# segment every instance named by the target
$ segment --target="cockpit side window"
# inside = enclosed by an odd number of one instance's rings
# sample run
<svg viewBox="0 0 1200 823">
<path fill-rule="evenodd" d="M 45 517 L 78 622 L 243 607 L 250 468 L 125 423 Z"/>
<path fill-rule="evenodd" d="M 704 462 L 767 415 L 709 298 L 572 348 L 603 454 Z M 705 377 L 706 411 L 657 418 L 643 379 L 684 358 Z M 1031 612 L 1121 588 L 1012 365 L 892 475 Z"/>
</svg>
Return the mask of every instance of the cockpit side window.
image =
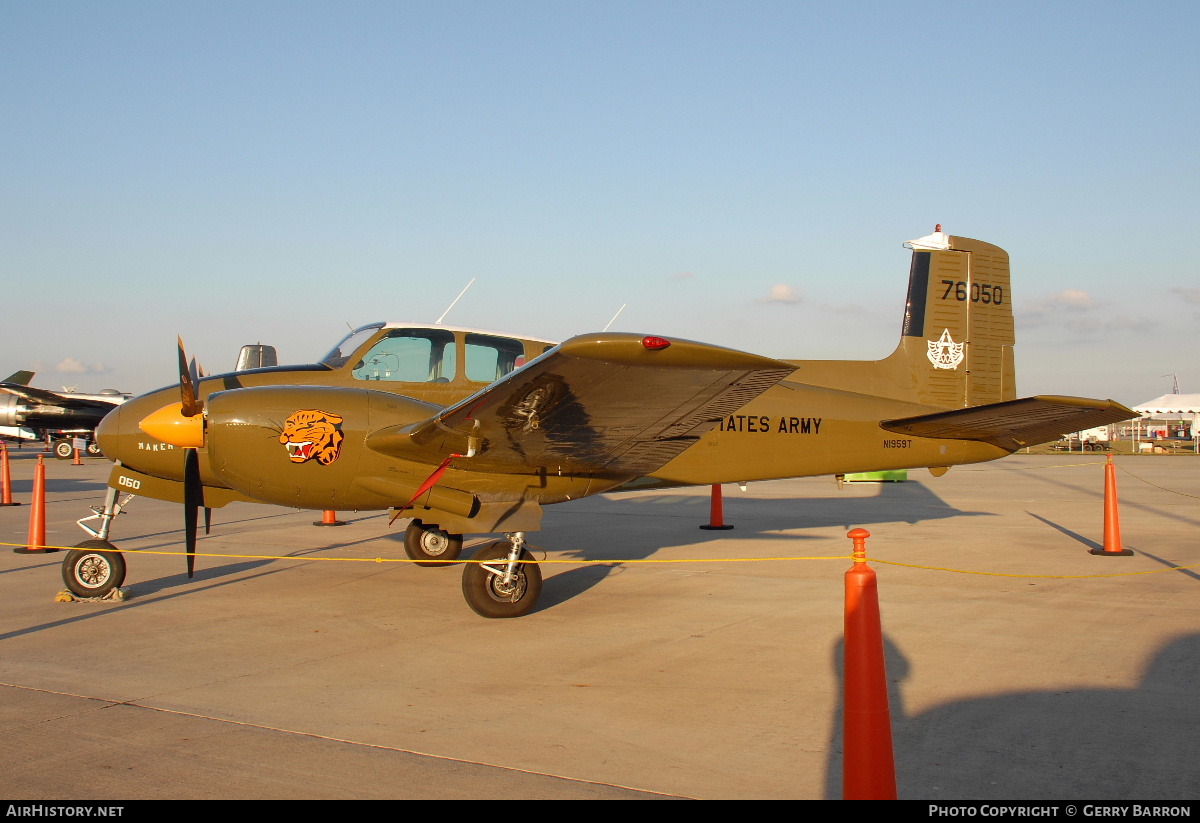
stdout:
<svg viewBox="0 0 1200 823">
<path fill-rule="evenodd" d="M 398 329 L 374 344 L 352 371 L 353 377 L 357 380 L 430 383 L 441 383 L 453 381 L 456 371 L 456 347 L 454 335 L 449 331 L 418 329 Z"/>
<path fill-rule="evenodd" d="M 516 369 L 524 360 L 524 346 L 516 340 L 472 333 L 466 335 L 465 358 L 466 379 L 475 382 L 491 383 Z"/>
</svg>

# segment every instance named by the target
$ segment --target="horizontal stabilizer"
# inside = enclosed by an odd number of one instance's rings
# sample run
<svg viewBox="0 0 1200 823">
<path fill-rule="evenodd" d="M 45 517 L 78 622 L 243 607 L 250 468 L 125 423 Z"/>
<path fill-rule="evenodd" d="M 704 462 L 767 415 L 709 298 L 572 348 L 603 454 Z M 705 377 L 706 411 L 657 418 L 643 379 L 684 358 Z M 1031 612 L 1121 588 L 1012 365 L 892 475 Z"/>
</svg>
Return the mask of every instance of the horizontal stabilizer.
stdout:
<svg viewBox="0 0 1200 823">
<path fill-rule="evenodd" d="M 1057 440 L 1065 434 L 1137 417 L 1137 413 L 1114 401 L 1057 396 L 1037 396 L 1026 398 L 918 416 L 882 421 L 880 427 L 895 433 L 928 438 L 982 441 L 1010 451 Z"/>
</svg>

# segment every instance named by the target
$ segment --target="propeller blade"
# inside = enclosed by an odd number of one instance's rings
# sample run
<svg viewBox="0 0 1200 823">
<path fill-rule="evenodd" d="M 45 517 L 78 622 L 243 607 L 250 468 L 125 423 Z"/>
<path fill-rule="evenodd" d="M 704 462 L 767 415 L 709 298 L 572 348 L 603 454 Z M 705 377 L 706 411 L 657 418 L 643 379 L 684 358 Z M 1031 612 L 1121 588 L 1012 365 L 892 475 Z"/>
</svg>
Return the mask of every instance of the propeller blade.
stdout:
<svg viewBox="0 0 1200 823">
<path fill-rule="evenodd" d="M 211 519 L 212 509 L 208 507 L 204 507 L 204 512 L 205 534 L 208 535 L 211 533 Z"/>
<path fill-rule="evenodd" d="M 178 368 L 180 379 L 181 402 L 182 406 L 181 413 L 186 417 L 192 417 L 200 413 L 202 406 L 196 395 L 195 385 L 197 381 L 193 379 L 192 370 L 187 357 L 181 337 L 177 337 L 178 353 Z"/>
<path fill-rule="evenodd" d="M 185 540 L 187 555 L 187 570 L 189 579 L 194 577 L 194 569 L 199 509 L 203 506 L 203 490 L 200 472 L 198 451 L 188 448 L 185 452 L 184 479 L 184 490 Z"/>
</svg>

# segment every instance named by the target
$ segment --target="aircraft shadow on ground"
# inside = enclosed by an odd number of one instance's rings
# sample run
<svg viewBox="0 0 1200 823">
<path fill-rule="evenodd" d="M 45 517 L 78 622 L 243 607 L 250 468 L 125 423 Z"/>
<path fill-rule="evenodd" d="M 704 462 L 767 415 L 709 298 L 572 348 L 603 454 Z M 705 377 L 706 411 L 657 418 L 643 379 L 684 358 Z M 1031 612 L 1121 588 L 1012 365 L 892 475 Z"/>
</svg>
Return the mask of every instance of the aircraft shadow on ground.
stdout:
<svg viewBox="0 0 1200 823">
<path fill-rule="evenodd" d="M 910 662 L 888 638 L 884 639 L 898 792 L 901 799 L 1116 799 L 1187 800 L 1200 796 L 1200 772 L 1195 766 L 1194 730 L 1200 722 L 1200 703 L 1194 700 L 1195 684 L 1200 681 L 1200 634 L 1189 634 L 1168 643 L 1150 658 L 1139 684 L 1133 689 L 1088 688 L 1018 692 L 951 702 L 912 716 L 907 713 L 900 685 L 910 676 Z M 842 797 L 842 705 L 832 719 L 826 779 L 826 799 Z M 833 662 L 840 684 L 843 678 L 843 643 L 836 643 Z"/>
<path fill-rule="evenodd" d="M 547 507 L 542 531 L 527 536 L 537 558 L 541 546 L 551 558 L 610 562 L 551 572 L 544 566 L 545 582 L 537 611 L 549 608 L 577 597 L 625 568 L 619 561 L 649 558 L 665 547 L 702 543 L 726 538 L 807 540 L 818 539 L 817 535 L 796 534 L 796 530 L 857 527 L 896 522 L 910 523 L 954 517 L 987 515 L 953 508 L 920 482 L 874 484 L 870 494 L 847 490 L 845 496 L 775 499 L 727 496 L 725 522 L 734 524 L 734 531 L 709 531 L 698 528 L 709 521 L 709 494 L 649 494 L 601 496 L 570 505 Z M 351 533 L 342 529 L 316 530 L 334 538 L 324 544 L 315 539 L 303 550 L 289 555 L 324 553 L 362 545 L 376 545 L 381 554 L 404 557 L 404 520 L 389 527 L 386 514 L 355 515 L 352 522 L 363 524 L 370 533 Z M 276 562 L 272 558 L 214 564 L 199 558 L 195 579 L 189 580 L 184 573 L 148 580 L 137 580 L 132 567 L 128 587 L 133 600 L 178 587 L 178 594 L 202 591 L 208 584 Z M 138 549 L 182 552 L 183 532 L 172 530 L 113 537 L 118 548 L 134 539 L 162 538 Z M 295 516 L 292 511 L 221 520 L 219 512 L 214 514 L 213 536 L 221 536 L 221 526 Z M 480 547 L 495 537 L 467 539 L 462 557 L 467 560 Z M 206 538 L 200 537 L 196 551 L 205 553 Z M 420 569 L 419 574 L 437 574 L 437 569 Z M 126 555 L 131 564 L 136 554 Z"/>
<path fill-rule="evenodd" d="M 568 505 L 547 507 L 540 532 L 526 535 L 535 556 L 592 561 L 612 560 L 557 572 L 543 566 L 545 581 L 536 612 L 550 608 L 581 595 L 614 574 L 621 574 L 626 568 L 619 561 L 650 558 L 664 547 L 710 542 L 732 535 L 740 539 L 826 539 L 794 532 L 805 529 L 849 528 L 895 522 L 912 523 L 954 517 L 988 516 L 986 512 L 971 512 L 952 507 L 921 482 L 871 484 L 871 494 L 847 490 L 845 496 L 794 499 L 726 498 L 726 522 L 736 522 L 733 532 L 700 530 L 709 520 L 709 494 L 668 494 L 606 495 Z M 382 554 L 404 557 L 404 520 L 387 526 L 388 514 L 357 516 L 356 521 L 379 520 L 379 527 L 364 523 L 371 533 L 350 539 L 350 534 L 334 528 L 326 533 L 339 539 L 310 548 L 314 553 L 366 545 L 376 545 Z M 176 575 L 154 583 L 141 583 L 137 589 L 148 593 L 170 585 L 182 585 L 187 579 Z M 464 560 L 495 537 L 467 537 L 462 556 Z M 234 574 L 239 563 L 218 567 Z M 438 574 L 438 569 L 419 569 L 421 575 Z M 214 533 L 219 533 L 220 523 L 214 523 Z M 249 522 L 244 518 L 228 522 Z"/>
<path fill-rule="evenodd" d="M 258 577 L 276 574 L 286 571 L 286 567 L 278 567 L 247 576 L 245 572 L 276 562 L 269 559 L 263 559 L 196 569 L 195 578 L 188 580 L 186 572 L 145 581 L 138 581 L 122 587 L 128 591 L 130 599 L 120 604 L 122 609 L 137 608 L 144 605 L 159 604 L 166 600 L 199 593 L 208 589 L 241 582 Z M 110 611 L 106 610 L 93 611 L 46 623 L 29 626 L 0 634 L 0 641 L 10 638 L 73 624 L 81 621 L 105 617 Z M 168 589 L 176 589 L 176 591 L 157 597 L 148 597 Z"/>
<path fill-rule="evenodd" d="M 912 523 L 955 517 L 992 516 L 988 513 L 964 511 L 948 504 L 923 484 L 916 482 L 873 484 L 876 493 L 866 497 L 856 490 L 837 497 L 772 499 L 728 496 L 724 497 L 724 523 L 735 525 L 732 531 L 714 531 L 699 528 L 709 523 L 710 499 L 709 494 L 611 495 L 590 499 L 577 506 L 548 507 L 539 534 L 529 536 L 532 543 L 544 547 L 550 557 L 598 561 L 612 559 L 613 563 L 590 565 L 547 576 L 538 610 L 568 601 L 626 568 L 618 561 L 647 559 L 665 547 L 696 544 L 725 539 L 828 540 L 827 534 L 797 534 L 797 530 L 868 527 L 884 523 Z"/>
</svg>

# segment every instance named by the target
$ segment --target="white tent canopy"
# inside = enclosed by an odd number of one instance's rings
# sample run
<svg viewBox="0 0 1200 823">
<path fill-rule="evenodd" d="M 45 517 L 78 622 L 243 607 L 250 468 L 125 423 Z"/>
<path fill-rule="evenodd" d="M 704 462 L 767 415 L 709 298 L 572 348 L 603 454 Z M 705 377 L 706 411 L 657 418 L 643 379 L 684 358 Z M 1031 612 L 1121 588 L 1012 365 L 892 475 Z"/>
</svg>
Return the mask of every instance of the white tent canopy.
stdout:
<svg viewBox="0 0 1200 823">
<path fill-rule="evenodd" d="M 1143 418 L 1185 418 L 1200 414 L 1200 392 L 1190 394 L 1172 394 L 1164 395 L 1133 407 Z"/>
<path fill-rule="evenodd" d="M 1134 419 L 1133 436 L 1135 440 L 1139 439 L 1144 426 L 1145 433 L 1152 438 L 1193 438 L 1196 451 L 1200 453 L 1200 394 L 1168 394 L 1132 407 L 1141 417 Z"/>
</svg>

